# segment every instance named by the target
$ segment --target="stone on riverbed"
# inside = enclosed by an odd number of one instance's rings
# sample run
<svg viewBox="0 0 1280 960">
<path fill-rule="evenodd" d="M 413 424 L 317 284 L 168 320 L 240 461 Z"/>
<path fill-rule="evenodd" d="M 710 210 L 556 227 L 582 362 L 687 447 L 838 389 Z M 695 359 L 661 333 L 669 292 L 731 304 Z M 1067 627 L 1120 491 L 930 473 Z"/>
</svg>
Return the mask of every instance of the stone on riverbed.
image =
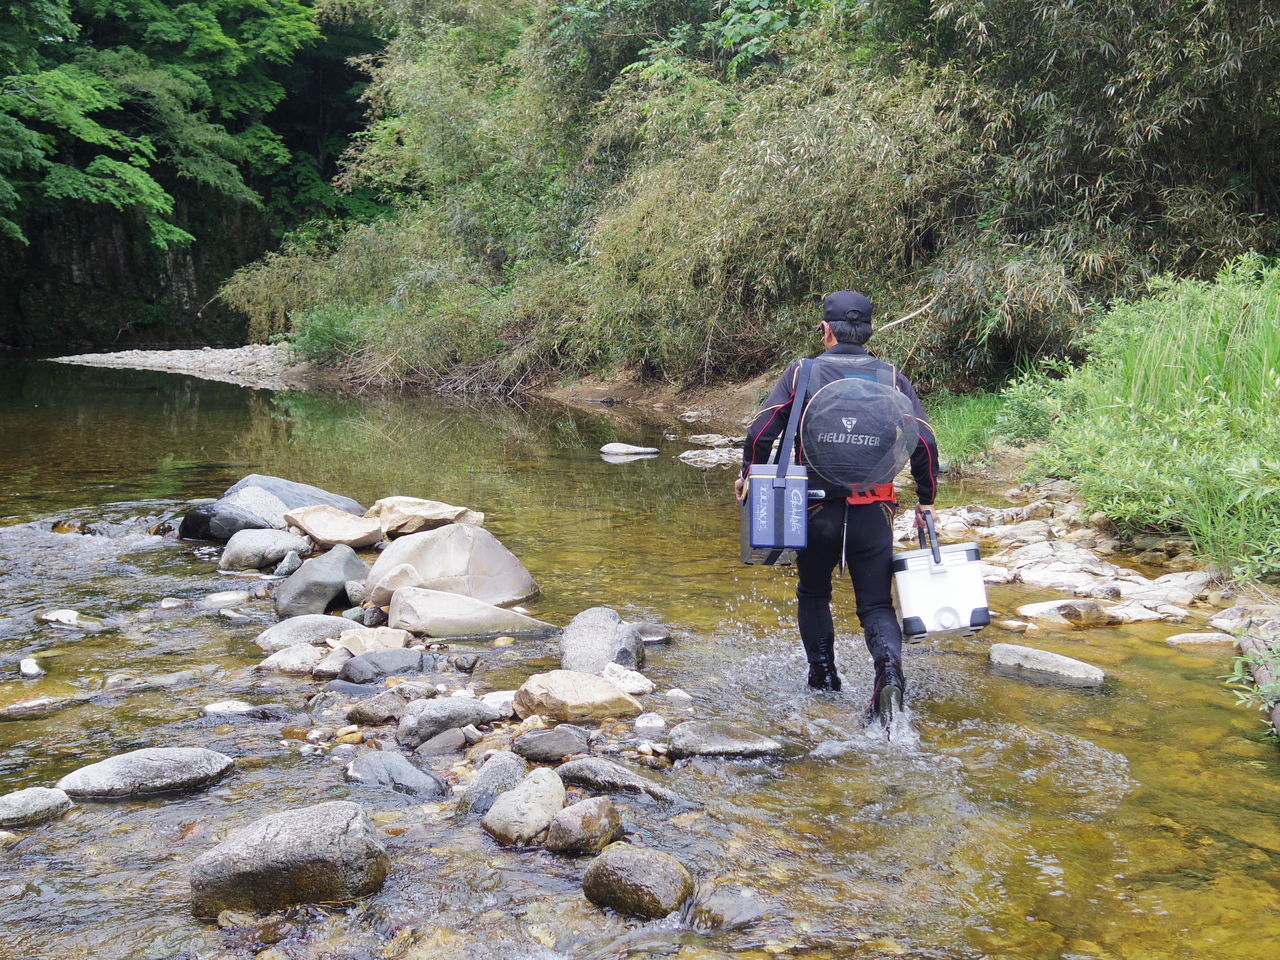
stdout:
<svg viewBox="0 0 1280 960">
<path fill-rule="evenodd" d="M 371 588 L 366 585 L 366 599 L 377 606 L 385 606 L 389 604 L 397 591 L 404 588 L 416 588 L 424 586 L 423 577 L 411 563 L 401 563 L 389 569 L 379 577 L 377 584 Z"/>
<path fill-rule="evenodd" d="M 515 752 L 529 760 L 539 763 L 557 763 L 568 756 L 588 752 L 589 733 L 585 729 L 569 724 L 560 724 L 550 729 L 532 730 L 516 738 L 512 747 Z"/>
<path fill-rule="evenodd" d="M 371 786 L 387 787 L 397 792 L 425 799 L 436 799 L 448 793 L 448 786 L 438 777 L 431 773 L 420 770 L 402 755 L 386 751 L 369 751 L 358 756 L 346 766 L 345 775 L 347 780 Z"/>
<path fill-rule="evenodd" d="M 277 615 L 283 618 L 309 614 L 323 614 L 328 606 L 344 591 L 346 581 L 365 578 L 369 569 L 349 546 L 339 545 L 320 556 L 305 561 L 300 569 L 281 582 L 275 594 L 275 607 Z"/>
<path fill-rule="evenodd" d="M 219 569 L 233 571 L 271 567 L 276 566 L 291 552 L 303 555 L 310 553 L 312 546 L 307 538 L 276 529 L 245 529 L 234 534 L 228 541 L 219 562 Z"/>
<path fill-rule="evenodd" d="M 263 913 L 296 904 L 348 901 L 374 893 L 382 887 L 391 864 L 384 848 L 377 840 L 373 824 L 357 802 L 335 801 L 271 815 L 233 833 L 224 841 L 195 860 L 191 867 L 192 913 L 199 917 L 213 917 L 224 910 L 251 910 Z"/>
<path fill-rule="evenodd" d="M 22 720 L 45 716 L 71 705 L 87 699 L 87 695 L 73 697 L 38 697 L 21 700 L 0 708 L 0 721 L 11 721 Z"/>
<path fill-rule="evenodd" d="M 756 756 L 782 753 L 783 746 L 771 738 L 723 721 L 705 720 L 691 720 L 677 725 L 671 730 L 669 743 L 671 756 L 677 758 L 696 756 Z"/>
<path fill-rule="evenodd" d="M 0 796 L 0 828 L 32 826 L 58 817 L 71 808 L 72 802 L 66 793 L 60 789 L 52 789 L 40 787 L 32 787 Z"/>
<path fill-rule="evenodd" d="M 1173 646 L 1227 645 L 1235 644 L 1235 637 L 1229 634 L 1217 632 L 1211 633 L 1180 633 L 1167 638 L 1166 643 Z"/>
<path fill-rule="evenodd" d="M 433 589 L 407 587 L 396 590 L 392 602 L 388 621 L 391 627 L 439 638 L 479 636 L 514 633 L 548 633 L 554 630 L 553 626 L 512 610 L 459 594 Z"/>
<path fill-rule="evenodd" d="M 406 563 L 416 569 L 425 588 L 466 596 L 498 606 L 509 606 L 535 597 L 539 589 L 528 571 L 513 554 L 485 529 L 475 524 L 455 524 L 403 537 L 392 542 L 378 558 L 366 579 L 367 593 L 376 603 L 380 581 L 393 568 Z"/>
<path fill-rule="evenodd" d="M 351 622 L 340 617 L 317 614 L 307 614 L 286 619 L 262 631 L 254 641 L 264 652 L 272 653 L 300 643 L 323 644 L 329 639 L 352 629 Z"/>
<path fill-rule="evenodd" d="M 474 779 L 468 784 L 459 801 L 456 813 L 461 817 L 471 814 L 480 815 L 488 812 L 498 796 L 512 789 L 523 780 L 528 771 L 528 763 L 510 751 L 495 751 L 487 758 Z"/>
<path fill-rule="evenodd" d="M 353 499 L 334 494 L 314 486 L 271 476 L 251 474 L 227 489 L 215 506 L 224 503 L 243 507 L 267 521 L 270 526 L 280 529 L 285 528 L 284 514 L 290 510 L 313 505 L 326 505 L 361 517 L 365 509 Z"/>
<path fill-rule="evenodd" d="M 424 658 L 422 651 L 418 649 L 388 649 L 374 651 L 354 657 L 343 664 L 338 678 L 351 683 L 364 684 L 370 683 L 388 676 L 418 674 L 435 662 L 433 658 Z"/>
<path fill-rule="evenodd" d="M 564 785 L 554 771 L 544 767 L 533 769 L 515 788 L 499 795 L 482 820 L 482 828 L 502 844 L 513 846 L 525 846 L 533 842 L 536 837 L 548 828 L 554 816 L 563 808 L 566 795 Z"/>
<path fill-rule="evenodd" d="M 22 677 L 26 679 L 37 679 L 45 675 L 46 672 L 35 658 L 24 658 L 20 661 L 19 668 L 19 672 Z"/>
<path fill-rule="evenodd" d="M 261 672 L 273 672 L 289 675 L 311 675 L 313 671 L 328 655 L 327 649 L 306 643 L 300 643 L 277 651 L 255 666 L 255 670 Z"/>
<path fill-rule="evenodd" d="M 742 450 L 727 448 L 688 450 L 677 455 L 677 459 L 681 462 L 699 469 L 709 470 L 718 467 L 740 467 L 742 463 Z"/>
<path fill-rule="evenodd" d="M 1094 600 L 1080 599 L 1064 599 L 1027 604 L 1017 608 L 1018 617 L 1085 627 L 1104 626 L 1122 621 Z"/>
<path fill-rule="evenodd" d="M 321 680 L 332 680 L 337 678 L 340 674 L 347 661 L 351 660 L 353 655 L 350 650 L 344 647 L 338 647 L 331 650 L 313 667 L 311 674 L 314 679 Z"/>
<path fill-rule="evenodd" d="M 665 917 L 681 907 L 694 893 L 694 881 L 687 868 L 676 859 L 663 853 L 620 842 L 609 845 L 588 867 L 583 877 L 583 891 L 587 899 L 598 906 L 610 908 L 626 916 L 654 919 Z"/>
<path fill-rule="evenodd" d="M 594 607 L 581 612 L 565 627 L 559 643 L 562 669 L 596 674 L 612 662 L 630 668 L 643 666 L 645 659 L 644 642 L 639 632 L 624 621 L 616 611 L 607 607 Z"/>
<path fill-rule="evenodd" d="M 322 547 L 342 545 L 358 548 L 370 546 L 382 539 L 382 530 L 377 520 L 360 516 L 326 505 L 321 504 L 293 509 L 285 513 L 283 518 L 286 526 L 295 526 L 301 529 L 317 544 Z"/>
<path fill-rule="evenodd" d="M 646 456 L 659 454 L 659 449 L 654 447 L 646 447 L 617 442 L 604 444 L 598 452 L 606 456 Z"/>
<path fill-rule="evenodd" d="M 346 713 L 347 720 L 352 723 L 376 725 L 399 720 L 408 704 L 417 700 L 433 698 L 438 693 L 434 687 L 426 683 L 406 682 L 351 706 Z"/>
<path fill-rule="evenodd" d="M 222 501 L 211 503 L 194 506 L 184 517 L 179 526 L 179 539 L 223 541 L 228 541 L 239 532 L 258 529 L 272 529 L 272 524 L 252 511 L 240 506 Z"/>
<path fill-rule="evenodd" d="M 40 622 L 48 623 L 55 626 L 66 627 L 94 632 L 104 629 L 107 624 L 100 618 L 83 614 L 78 611 L 70 609 L 59 609 L 38 614 L 35 619 Z"/>
<path fill-rule="evenodd" d="M 617 838 L 622 833 L 622 823 L 616 807 L 608 797 L 593 797 L 565 807 L 556 814 L 549 825 L 546 846 L 549 850 L 567 854 L 583 854 L 597 852 Z"/>
<path fill-rule="evenodd" d="M 436 501 L 403 496 L 394 496 L 380 499 L 366 512 L 366 517 L 377 519 L 384 536 L 388 539 L 396 538 L 430 530 L 452 523 L 483 525 L 485 517 L 483 513 L 466 508 Z"/>
<path fill-rule="evenodd" d="M 624 667 L 617 663 L 610 663 L 598 674 L 603 678 L 613 683 L 622 691 L 633 696 L 645 695 L 654 692 L 656 685 L 641 673 Z"/>
<path fill-rule="evenodd" d="M 73 797 L 100 798 L 116 798 L 202 787 L 220 778 L 232 768 L 234 760 L 220 753 L 202 748 L 146 748 L 119 755 L 79 768 L 58 781 L 57 787 Z"/>
<path fill-rule="evenodd" d="M 500 719 L 499 711 L 481 700 L 468 697 L 446 697 L 427 700 L 416 700 L 410 703 L 401 714 L 396 736 L 398 742 L 411 749 L 447 729 L 492 723 Z"/>
<path fill-rule="evenodd" d="M 409 632 L 385 627 L 369 628 L 360 627 L 343 631 L 337 638 L 328 640 L 330 647 L 347 649 L 354 657 L 378 650 L 405 648 L 412 642 L 413 638 Z"/>
<path fill-rule="evenodd" d="M 554 670 L 530 677 L 517 691 L 514 703 L 517 715 L 522 718 L 539 715 L 562 721 L 574 722 L 580 720 L 614 718 L 629 718 L 639 715 L 643 709 L 638 701 L 609 681 L 591 674 L 565 670 Z"/>
<path fill-rule="evenodd" d="M 293 714 L 285 705 L 277 703 L 271 703 L 256 705 L 238 700 L 226 700 L 207 705 L 200 710 L 203 716 L 220 721 L 231 719 L 241 719 L 259 721 L 283 721 L 289 719 Z"/>
<path fill-rule="evenodd" d="M 1010 669 L 1016 672 L 1060 680 L 1070 685 L 1094 687 L 1103 685 L 1105 674 L 1100 668 L 1072 658 L 1033 648 L 1011 644 L 997 643 L 990 646 L 989 659 L 993 665 Z"/>
<path fill-rule="evenodd" d="M 645 794 L 661 801 L 672 801 L 678 799 L 675 793 L 617 764 L 599 757 L 585 757 L 570 760 L 555 769 L 565 784 L 579 786 L 608 793 L 624 792 Z"/>
</svg>

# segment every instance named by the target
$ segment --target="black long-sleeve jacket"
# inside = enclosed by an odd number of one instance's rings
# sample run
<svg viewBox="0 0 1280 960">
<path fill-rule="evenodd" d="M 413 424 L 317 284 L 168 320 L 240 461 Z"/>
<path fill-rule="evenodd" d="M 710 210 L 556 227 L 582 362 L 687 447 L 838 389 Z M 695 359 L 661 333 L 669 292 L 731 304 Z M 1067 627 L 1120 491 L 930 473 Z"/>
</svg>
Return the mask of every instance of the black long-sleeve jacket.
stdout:
<svg viewBox="0 0 1280 960">
<path fill-rule="evenodd" d="M 787 367 L 773 388 L 760 411 L 749 425 L 743 453 L 743 474 L 744 478 L 753 463 L 767 462 L 775 441 L 785 428 L 795 396 L 795 386 L 801 361 L 795 361 Z M 933 504 L 936 495 L 938 452 L 935 436 L 913 386 L 907 377 L 895 368 L 895 386 L 910 400 L 919 429 L 919 438 L 910 458 L 911 470 L 916 486 L 919 502 L 924 505 Z M 868 352 L 860 345 L 839 343 L 821 356 L 855 355 L 866 356 Z M 801 456 L 797 445 L 797 460 Z M 807 403 L 807 397 L 801 401 Z"/>
</svg>

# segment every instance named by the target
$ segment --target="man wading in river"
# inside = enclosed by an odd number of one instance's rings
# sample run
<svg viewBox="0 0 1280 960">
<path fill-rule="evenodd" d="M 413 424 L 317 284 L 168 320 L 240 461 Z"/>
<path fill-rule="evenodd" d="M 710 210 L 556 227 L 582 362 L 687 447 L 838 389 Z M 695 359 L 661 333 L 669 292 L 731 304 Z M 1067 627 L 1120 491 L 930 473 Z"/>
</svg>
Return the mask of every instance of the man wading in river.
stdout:
<svg viewBox="0 0 1280 960">
<path fill-rule="evenodd" d="M 838 691 L 842 687 L 835 662 L 833 621 L 830 606 L 833 570 L 844 554 L 855 592 L 857 614 L 876 670 L 872 701 L 867 716 L 888 724 L 900 706 L 905 688 L 901 662 L 902 633 L 892 599 L 892 521 L 898 503 L 892 481 L 862 493 L 824 482 L 824 497 L 808 505 L 808 546 L 796 554 L 798 627 L 809 665 L 808 683 L 813 689 Z M 932 514 L 936 488 L 937 447 L 934 436 L 910 380 L 892 366 L 870 356 L 863 346 L 872 334 L 872 303 L 859 292 L 844 290 L 825 297 L 820 331 L 825 352 L 812 361 L 801 411 L 822 387 L 846 378 L 889 382 L 908 399 L 914 412 L 916 441 L 909 457 L 917 491 L 916 526 L 923 529 L 926 512 Z M 734 483 L 739 500 L 745 496 L 744 481 L 753 463 L 766 462 L 794 404 L 800 360 L 788 366 L 750 426 L 744 448 L 742 475 Z M 857 410 L 850 409 L 846 423 L 856 423 Z M 805 462 L 800 443 L 796 443 L 797 461 Z"/>
</svg>

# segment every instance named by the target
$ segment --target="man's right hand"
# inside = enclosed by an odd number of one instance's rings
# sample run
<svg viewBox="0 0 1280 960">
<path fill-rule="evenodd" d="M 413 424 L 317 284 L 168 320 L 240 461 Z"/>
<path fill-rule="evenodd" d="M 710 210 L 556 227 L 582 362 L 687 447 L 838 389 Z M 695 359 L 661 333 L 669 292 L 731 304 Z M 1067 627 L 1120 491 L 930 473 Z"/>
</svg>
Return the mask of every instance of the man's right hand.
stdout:
<svg viewBox="0 0 1280 960">
<path fill-rule="evenodd" d="M 734 489 L 736 497 L 739 501 L 743 501 L 745 494 L 745 486 L 743 477 L 738 477 L 734 483 Z"/>
<path fill-rule="evenodd" d="M 936 511 L 933 505 L 927 505 L 917 504 L 915 511 L 915 528 L 921 530 L 926 530 L 926 515 L 932 517 L 935 530 L 938 524 Z"/>
</svg>

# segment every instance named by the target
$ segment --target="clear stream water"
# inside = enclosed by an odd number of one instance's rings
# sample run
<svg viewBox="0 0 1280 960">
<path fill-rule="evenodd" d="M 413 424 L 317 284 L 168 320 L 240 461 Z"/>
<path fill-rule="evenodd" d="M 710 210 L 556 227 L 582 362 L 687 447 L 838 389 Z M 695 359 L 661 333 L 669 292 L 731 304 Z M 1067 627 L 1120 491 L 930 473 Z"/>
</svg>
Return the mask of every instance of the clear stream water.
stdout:
<svg viewBox="0 0 1280 960">
<path fill-rule="evenodd" d="M 206 792 L 121 803 L 81 803 L 63 819 L 27 830 L 0 857 L 0 957 L 114 960 L 254 956 L 271 942 L 283 958 L 595 958 L 943 958 L 1256 960 L 1280 947 L 1280 754 L 1217 678 L 1230 668 L 1227 650 L 1177 651 L 1163 642 L 1173 625 L 1039 634 L 1036 644 L 1102 665 L 1110 679 L 1100 692 L 1042 686 L 992 673 L 984 653 L 998 632 L 908 648 L 910 725 L 889 742 L 862 730 L 871 667 L 853 628 L 851 591 L 837 592 L 843 694 L 812 696 L 802 686 L 802 657 L 791 626 L 792 580 L 784 571 L 739 566 L 729 472 L 700 473 L 671 459 L 685 445 L 663 439 L 672 426 L 548 406 L 261 392 L 180 377 L 3 360 L 0 387 L 0 705 L 39 695 L 90 695 L 43 719 L 0 723 L 0 792 L 52 782 L 76 766 L 145 745 L 205 745 L 237 757 L 237 772 Z M 653 774 L 692 802 L 680 807 L 619 797 L 632 838 L 680 857 L 707 888 L 740 896 L 752 923 L 727 929 L 673 920 L 644 924 L 606 916 L 583 900 L 579 882 L 587 861 L 498 848 L 475 825 L 455 826 L 446 807 L 343 783 L 341 765 L 280 746 L 280 724 L 215 725 L 198 717 L 201 705 L 232 696 L 302 707 L 310 682 L 254 677 L 254 635 L 273 619 L 265 602 L 247 604 L 248 626 L 196 614 L 155 615 L 161 597 L 195 597 L 256 582 L 215 573 L 216 549 L 147 534 L 148 518 L 179 513 L 187 499 L 214 495 L 249 471 L 300 479 L 368 502 L 391 493 L 429 497 L 485 510 L 489 527 L 524 561 L 543 587 L 535 615 L 559 623 L 596 603 L 673 626 L 676 642 L 653 650 L 646 672 L 664 689 L 677 685 L 694 695 L 696 715 L 729 719 L 787 740 L 791 757 L 771 762 L 694 762 Z M 187 864 L 232 829 L 268 812 L 339 797 L 361 800 L 382 829 L 395 866 L 383 892 L 352 908 L 299 908 L 257 932 L 225 930 L 189 917 Z M 477 687 L 502 690 L 554 662 L 554 642 L 524 642 L 503 650 L 484 646 Z M 67 606 L 107 618 L 108 629 L 92 635 L 36 623 L 37 612 Z M 623 466 L 602 463 L 596 449 L 611 440 L 658 444 L 664 456 Z M 107 676 L 118 673 L 186 678 L 143 692 L 103 691 Z M 1045 595 L 1001 586 L 991 592 L 998 612 Z M 39 682 L 20 679 L 17 661 L 35 655 L 50 671 Z M 66 521 L 108 522 L 100 536 L 53 532 Z M 657 695 L 648 702 L 675 721 L 682 713 Z M 944 503 L 972 498 L 972 492 L 943 488 Z"/>
</svg>

